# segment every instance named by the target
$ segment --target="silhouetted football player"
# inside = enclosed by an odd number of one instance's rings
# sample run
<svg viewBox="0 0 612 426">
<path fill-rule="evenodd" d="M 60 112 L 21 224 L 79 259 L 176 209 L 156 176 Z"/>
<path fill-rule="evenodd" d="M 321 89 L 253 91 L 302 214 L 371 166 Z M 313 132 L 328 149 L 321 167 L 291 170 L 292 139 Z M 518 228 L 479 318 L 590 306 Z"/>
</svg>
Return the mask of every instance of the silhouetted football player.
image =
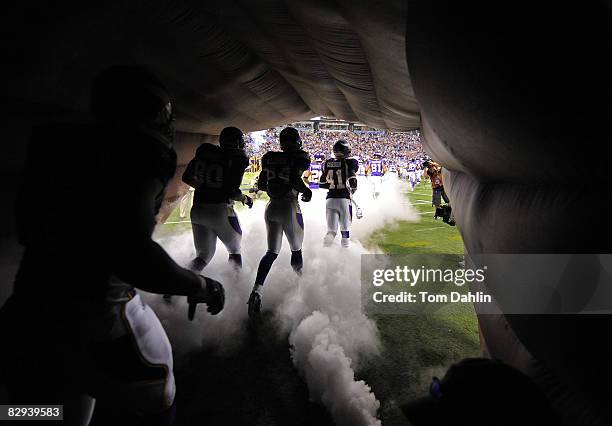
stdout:
<svg viewBox="0 0 612 426">
<path fill-rule="evenodd" d="M 347 142 L 343 140 L 339 140 L 333 146 L 334 158 L 326 160 L 324 164 L 319 186 L 328 190 L 326 205 L 326 215 L 328 231 L 324 239 L 324 246 L 330 246 L 335 238 L 339 226 L 340 227 L 341 237 L 341 243 L 343 247 L 349 247 L 350 231 L 350 227 L 352 219 L 352 212 L 351 197 L 357 188 L 357 180 L 356 176 L 359 166 L 357 160 L 349 157 L 351 150 Z"/>
<path fill-rule="evenodd" d="M 93 83 L 91 104 L 96 123 L 87 125 L 57 124 L 37 128 L 31 138 L 23 178 L 18 215 L 19 238 L 25 249 L 14 287 L 14 292 L 1 311 L 2 354 L 11 404 L 64 404 L 66 424 L 86 424 L 93 409 L 93 396 L 110 404 L 126 423 L 135 424 L 124 415 L 135 414 L 143 425 L 172 424 L 175 391 L 172 352 L 168 338 L 158 318 L 140 297 L 136 287 L 152 293 L 186 295 L 191 306 L 201 302 L 207 304 L 209 312 L 216 315 L 224 307 L 224 291 L 220 283 L 179 267 L 151 237 L 167 184 L 173 176 L 176 168 L 172 106 L 166 89 L 154 75 L 141 67 L 115 66 L 100 74 Z M 81 208 L 79 216 L 67 213 L 67 200 Z"/>
<path fill-rule="evenodd" d="M 291 264 L 296 273 L 301 274 L 303 264 L 302 253 L 302 246 L 304 234 L 304 224 L 297 196 L 302 192 L 302 201 L 307 202 L 311 200 L 312 193 L 302 178 L 304 171 L 308 169 L 310 162 L 309 156 L 302 148 L 302 143 L 299 133 L 295 128 L 287 127 L 281 131 L 279 137 L 281 152 L 268 152 L 262 158 L 262 171 L 259 176 L 258 185 L 259 189 L 267 192 L 270 198 L 265 213 L 265 219 L 267 231 L 267 252 L 260 261 L 254 286 L 248 302 L 248 313 L 251 318 L 258 318 L 261 308 L 261 296 L 263 285 L 273 263 L 276 259 L 281 248 L 283 233 L 287 238 L 291 251 Z"/>
<path fill-rule="evenodd" d="M 204 143 L 197 150 L 195 157 L 189 164 L 183 176 L 183 181 L 195 188 L 194 203 L 191 213 L 191 218 L 196 254 L 191 266 L 193 270 L 200 271 L 209 263 L 215 252 L 218 237 L 223 243 L 229 252 L 229 261 L 240 267 L 242 266 L 241 253 L 242 230 L 237 216 L 234 210 L 234 201 L 239 201 L 251 208 L 253 204 L 252 199 L 241 192 L 240 187 L 244 173 L 249 164 L 249 159 L 244 150 L 245 144 L 242 131 L 235 127 L 225 127 L 219 137 L 220 146 Z"/>
</svg>

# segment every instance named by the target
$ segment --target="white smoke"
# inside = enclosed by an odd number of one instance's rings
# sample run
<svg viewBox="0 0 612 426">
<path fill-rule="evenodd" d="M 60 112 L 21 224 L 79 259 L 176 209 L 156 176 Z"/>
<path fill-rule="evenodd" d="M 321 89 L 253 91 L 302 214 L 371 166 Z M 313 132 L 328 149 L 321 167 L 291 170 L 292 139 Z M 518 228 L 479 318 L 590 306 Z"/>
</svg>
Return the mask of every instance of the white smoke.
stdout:
<svg viewBox="0 0 612 426">
<path fill-rule="evenodd" d="M 355 370 L 363 359 L 379 352 L 379 341 L 376 325 L 361 312 L 360 256 L 370 252 L 358 241 L 385 224 L 398 220 L 418 220 L 416 212 L 401 193 L 406 191 L 406 185 L 391 176 L 386 178 L 378 198 L 374 201 L 371 182 L 361 177 L 356 199 L 365 214 L 362 220 L 353 219 L 352 243 L 349 249 L 340 247 L 338 237 L 332 247 L 324 248 L 321 242 L 326 232 L 325 213 L 325 190 L 315 190 L 311 203 L 301 203 L 305 226 L 305 237 L 303 249 L 304 267 L 302 277 L 297 278 L 290 266 L 290 253 L 286 242 L 267 279 L 263 290 L 262 309 L 272 313 L 279 326 L 280 332 L 288 336 L 293 364 L 308 386 L 311 400 L 322 403 L 330 412 L 338 425 L 380 425 L 376 415 L 380 404 L 366 383 L 355 379 Z M 265 202 L 255 202 L 253 209 L 238 211 L 243 233 L 242 249 L 243 267 L 241 272 L 232 271 L 227 262 L 227 252 L 220 242 L 212 263 L 204 270 L 205 274 L 222 282 L 226 290 L 226 303 L 224 311 L 216 316 L 209 316 L 201 305 L 193 322 L 186 321 L 187 306 L 184 298 L 176 297 L 172 304 L 165 304 L 156 295 L 145 295 L 147 302 L 154 307 L 168 332 L 176 353 L 180 355 L 199 347 L 213 348 L 222 354 L 231 352 L 244 341 L 248 321 L 246 301 L 252 288 L 259 261 L 266 251 L 264 214 Z M 193 241 L 190 232 L 159 241 L 180 264 L 187 265 L 194 255 Z"/>
</svg>

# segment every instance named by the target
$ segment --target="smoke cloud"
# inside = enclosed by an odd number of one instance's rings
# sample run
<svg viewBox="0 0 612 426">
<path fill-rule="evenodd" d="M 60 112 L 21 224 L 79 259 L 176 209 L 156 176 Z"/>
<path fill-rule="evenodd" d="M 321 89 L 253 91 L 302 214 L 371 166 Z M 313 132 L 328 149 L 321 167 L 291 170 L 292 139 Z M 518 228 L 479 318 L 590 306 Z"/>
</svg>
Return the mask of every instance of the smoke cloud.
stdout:
<svg viewBox="0 0 612 426">
<path fill-rule="evenodd" d="M 336 424 L 356 426 L 381 424 L 375 416 L 380 405 L 367 383 L 355 379 L 355 371 L 363 360 L 379 353 L 380 344 L 376 324 L 361 312 L 360 255 L 376 251 L 367 249 L 360 243 L 373 231 L 396 220 L 419 220 L 416 212 L 403 195 L 408 187 L 392 175 L 386 178 L 377 199 L 373 199 L 373 187 L 368 179 L 360 178 L 356 201 L 363 210 L 364 218 L 360 220 L 354 219 L 351 235 L 352 243 L 349 249 L 340 247 L 339 234 L 332 247 L 324 248 L 321 243 L 326 232 L 325 211 L 325 190 L 315 190 L 312 201 L 301 204 L 305 225 L 305 237 L 303 249 L 304 265 L 302 277 L 297 277 L 290 266 L 290 252 L 286 240 L 265 284 L 262 299 L 262 310 L 272 314 L 282 335 L 288 337 L 288 345 L 295 368 L 308 385 L 311 400 L 322 404 L 329 410 Z M 200 348 L 214 349 L 222 356 L 235 350 L 244 342 L 248 319 L 246 302 L 252 288 L 259 261 L 266 251 L 266 235 L 264 217 L 265 202 L 258 201 L 251 210 L 242 210 L 238 212 L 243 232 L 242 250 L 243 258 L 242 272 L 232 271 L 227 262 L 227 251 L 219 241 L 216 255 L 203 273 L 222 282 L 226 290 L 226 303 L 224 311 L 216 316 L 209 316 L 201 305 L 193 322 L 186 321 L 187 306 L 184 298 L 176 297 L 172 304 L 164 304 L 157 295 L 144 295 L 145 299 L 157 312 L 167 331 L 178 356 Z M 194 255 L 193 240 L 189 232 L 159 241 L 179 264 L 187 265 Z"/>
</svg>

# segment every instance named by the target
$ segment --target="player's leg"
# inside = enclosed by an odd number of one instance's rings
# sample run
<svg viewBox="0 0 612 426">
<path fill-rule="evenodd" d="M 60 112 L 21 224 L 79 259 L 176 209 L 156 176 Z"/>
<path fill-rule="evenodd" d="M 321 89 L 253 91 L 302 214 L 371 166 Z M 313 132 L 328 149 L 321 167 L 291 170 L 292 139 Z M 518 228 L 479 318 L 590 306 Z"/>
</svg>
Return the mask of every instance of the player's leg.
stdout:
<svg viewBox="0 0 612 426">
<path fill-rule="evenodd" d="M 191 264 L 191 268 L 196 272 L 200 272 L 210 261 L 214 255 L 216 248 L 217 233 L 214 228 L 219 219 L 219 211 L 213 207 L 215 205 L 194 205 L 191 211 L 191 218 L 195 249 L 196 249 L 196 255 Z"/>
<path fill-rule="evenodd" d="M 290 205 L 286 215 L 284 217 L 283 226 L 283 230 L 287 238 L 292 253 L 291 258 L 291 265 L 297 274 L 301 275 L 303 265 L 302 252 L 302 247 L 304 236 L 304 226 L 302 213 L 298 202 L 295 199 Z"/>
<path fill-rule="evenodd" d="M 224 208 L 225 212 L 221 218 L 220 216 L 219 226 L 217 230 L 219 238 L 223 243 L 228 251 L 229 255 L 229 260 L 235 267 L 242 268 L 241 249 L 242 232 L 239 220 L 235 212 L 233 205 L 229 204 Z"/>
<path fill-rule="evenodd" d="M 194 239 L 194 243 L 196 251 L 196 257 L 191 261 L 190 268 L 195 272 L 200 272 L 205 267 L 206 267 L 214 255 L 216 248 L 217 235 L 215 231 L 207 226 L 192 223 L 192 228 Z"/>
<path fill-rule="evenodd" d="M 197 273 L 201 272 L 208 264 L 214 255 L 216 248 L 217 235 L 215 231 L 208 226 L 196 223 L 193 220 L 194 215 L 192 209 L 192 230 L 196 255 L 190 263 L 189 268 L 193 271 Z M 166 302 L 170 302 L 172 299 L 172 294 L 166 294 L 162 296 Z"/>
<path fill-rule="evenodd" d="M 380 182 L 381 180 L 379 176 L 374 176 L 372 177 L 373 193 L 373 198 L 375 198 L 375 199 L 379 196 L 380 190 Z"/>
<path fill-rule="evenodd" d="M 248 301 L 248 313 L 250 318 L 258 318 L 261 308 L 261 298 L 263 286 L 269 272 L 280 251 L 282 244 L 283 227 L 278 215 L 279 211 L 279 201 L 272 201 L 267 204 L 265 215 L 265 219 L 267 234 L 267 240 L 268 248 L 266 253 L 260 261 L 254 286 Z"/>
<path fill-rule="evenodd" d="M 444 200 L 446 204 L 450 204 L 450 201 L 448 196 L 445 191 L 444 187 L 442 185 L 441 190 L 441 196 L 443 200 Z"/>
<path fill-rule="evenodd" d="M 341 234 L 341 245 L 344 247 L 349 247 L 350 235 L 350 229 L 352 218 L 352 213 L 350 201 L 349 199 L 343 199 L 338 199 L 339 223 Z"/>
<path fill-rule="evenodd" d="M 339 212 L 336 206 L 336 199 L 330 198 L 326 200 L 326 213 L 327 229 L 327 233 L 324 238 L 323 244 L 327 247 L 332 244 L 337 232 L 339 220 Z"/>
<path fill-rule="evenodd" d="M 441 202 L 441 192 L 439 188 L 434 188 L 432 191 L 432 206 L 436 208 L 440 206 Z"/>
</svg>

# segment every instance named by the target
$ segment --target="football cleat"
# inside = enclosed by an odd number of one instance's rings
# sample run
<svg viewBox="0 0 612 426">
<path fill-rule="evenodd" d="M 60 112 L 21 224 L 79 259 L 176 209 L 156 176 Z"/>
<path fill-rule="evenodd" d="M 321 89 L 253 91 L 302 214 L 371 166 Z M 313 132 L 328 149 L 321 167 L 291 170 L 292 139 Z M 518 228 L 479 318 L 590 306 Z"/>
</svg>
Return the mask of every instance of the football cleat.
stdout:
<svg viewBox="0 0 612 426">
<path fill-rule="evenodd" d="M 342 247 L 347 248 L 349 247 L 350 243 L 350 239 L 348 238 L 343 238 L 342 237 L 341 242 Z"/>
<path fill-rule="evenodd" d="M 327 233 L 324 238 L 323 243 L 324 247 L 328 247 L 331 246 L 335 238 L 335 234 L 331 233 Z"/>
<path fill-rule="evenodd" d="M 248 302 L 247 301 L 248 307 L 248 315 L 251 320 L 259 319 L 261 310 L 261 295 L 258 291 L 253 290 L 250 295 Z"/>
</svg>

